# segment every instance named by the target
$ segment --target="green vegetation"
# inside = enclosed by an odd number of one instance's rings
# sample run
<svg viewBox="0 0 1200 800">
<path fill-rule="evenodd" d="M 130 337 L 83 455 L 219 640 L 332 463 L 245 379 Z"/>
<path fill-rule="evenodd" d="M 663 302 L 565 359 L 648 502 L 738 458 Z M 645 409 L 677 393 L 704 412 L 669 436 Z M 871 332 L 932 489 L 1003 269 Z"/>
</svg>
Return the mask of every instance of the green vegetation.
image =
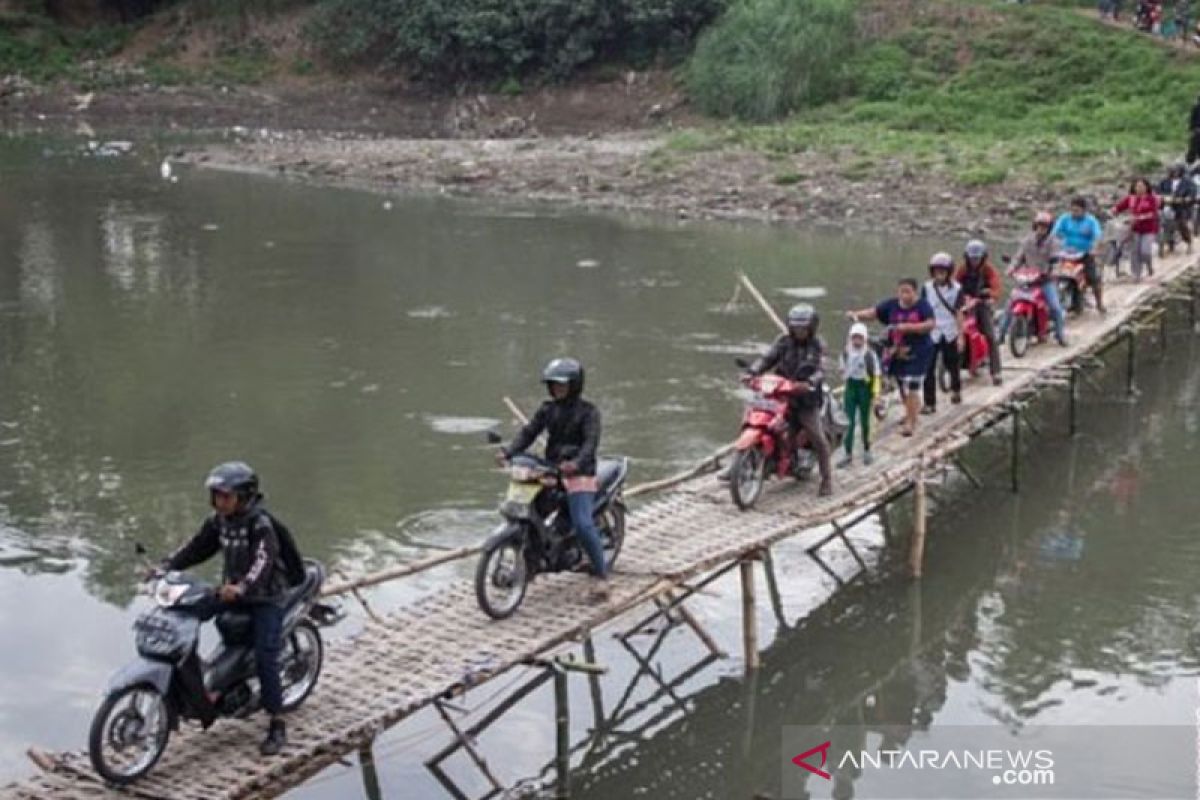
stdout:
<svg viewBox="0 0 1200 800">
<path fill-rule="evenodd" d="M 847 88 L 849 58 L 858 44 L 854 0 L 737 0 L 714 26 L 701 36 L 687 70 L 688 92 L 701 109 L 710 114 L 758 121 L 773 119 L 805 107 L 820 104 L 842 96 Z"/>
<path fill-rule="evenodd" d="M 71 74 L 79 63 L 86 60 L 103 58 L 119 52 L 129 38 L 130 28 L 114 25 L 98 26 L 75 30 L 62 28 L 43 15 L 30 12 L 0 13 L 0 73 L 19 73 L 32 80 L 45 81 Z"/>
<path fill-rule="evenodd" d="M 1165 157 L 1182 152 L 1186 135 L 1186 115 L 1200 88 L 1200 57 L 1166 47 L 1129 31 L 1110 29 L 1071 9 L 975 0 L 878 0 L 859 7 L 859 27 L 878 31 L 856 49 L 837 47 L 845 56 L 845 70 L 820 72 L 796 61 L 786 62 L 808 77 L 805 91 L 780 104 L 764 103 L 761 98 L 769 70 L 760 60 L 763 50 L 749 47 L 750 20 L 774 7 L 777 0 L 742 0 L 702 38 L 688 72 L 690 89 L 707 109 L 752 123 L 764 119 L 767 109 L 791 113 L 782 120 L 768 125 L 739 124 L 708 134 L 726 142 L 783 155 L 815 150 L 839 158 L 845 178 L 857 179 L 868 171 L 863 162 L 893 160 L 942 173 L 966 186 L 982 186 L 1025 178 L 1082 184 L 1109 176 L 1157 170 Z M 711 52 L 712 41 L 735 40 L 734 27 L 746 47 Z M 705 104 L 706 82 L 721 87 L 721 100 Z M 765 69 L 757 83 L 740 76 Z"/>
<path fill-rule="evenodd" d="M 726 0 L 455 0 L 326 0 L 322 13 L 310 29 L 328 52 L 342 62 L 367 62 L 410 71 L 433 82 L 445 84 L 468 78 L 502 79 L 506 77 L 532 75 L 563 79 L 584 65 L 614 60 L 645 64 L 658 57 L 684 54 L 697 32 L 720 12 Z"/>
</svg>

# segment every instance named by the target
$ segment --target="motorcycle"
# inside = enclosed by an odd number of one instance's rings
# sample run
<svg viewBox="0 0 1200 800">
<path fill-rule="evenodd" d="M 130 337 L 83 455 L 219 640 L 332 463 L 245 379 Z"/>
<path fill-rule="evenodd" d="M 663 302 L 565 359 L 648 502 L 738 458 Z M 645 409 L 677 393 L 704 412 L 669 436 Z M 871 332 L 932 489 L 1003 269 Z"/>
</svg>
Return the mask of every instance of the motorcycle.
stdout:
<svg viewBox="0 0 1200 800">
<path fill-rule="evenodd" d="M 588 558 L 574 531 L 567 506 L 567 493 L 560 470 L 548 461 L 530 454 L 517 454 L 510 459 L 507 469 L 510 481 L 505 498 L 499 509 L 503 522 L 485 543 L 475 573 L 474 583 L 477 602 L 482 610 L 492 619 L 503 619 L 512 615 L 522 603 L 528 585 L 537 574 L 567 571 L 585 571 L 590 569 Z M 596 526 L 600 533 L 607 569 L 611 570 L 622 548 L 625 532 L 626 509 L 622 495 L 629 471 L 629 458 L 599 458 L 596 471 L 597 489 L 595 505 Z M 489 444 L 500 444 L 501 437 L 493 432 L 488 434 Z"/>
<path fill-rule="evenodd" d="M 1044 277 L 1039 270 L 1032 268 L 1021 268 L 1013 272 L 1015 285 L 1010 294 L 1009 309 L 1011 320 L 1008 335 L 1012 355 L 1017 358 L 1023 357 L 1027 351 L 1031 337 L 1035 336 L 1040 340 L 1044 340 L 1049 332 L 1050 322 L 1049 308 L 1040 285 Z"/>
<path fill-rule="evenodd" d="M 773 374 L 758 376 L 743 376 L 743 383 L 755 393 L 744 412 L 741 432 L 735 443 L 729 474 L 729 485 L 733 501 L 740 510 L 750 510 L 762 495 L 768 473 L 781 478 L 791 475 L 799 479 L 806 478 L 817 465 L 816 456 L 804 431 L 796 432 L 793 443 L 789 428 L 788 415 L 790 399 L 812 390 L 798 383 Z M 834 416 L 834 406 L 830 392 L 822 392 L 821 408 L 822 428 L 832 453 L 839 441 L 844 427 Z M 749 364 L 739 358 L 737 364 L 745 370 Z"/>
<path fill-rule="evenodd" d="M 961 364 L 972 378 L 977 376 L 982 365 L 990 365 L 991 345 L 988 339 L 979 329 L 976 313 L 981 301 L 978 297 L 970 297 L 963 306 L 964 323 L 962 333 L 966 341 L 965 350 L 961 352 Z M 945 367 L 943 362 L 939 359 L 937 369 L 938 384 L 943 392 L 948 393 L 952 390 L 949 372 Z"/>
<path fill-rule="evenodd" d="M 134 625 L 137 658 L 114 675 L 93 718 L 89 734 L 89 756 L 94 769 L 105 781 L 118 786 L 128 785 L 150 772 L 165 750 L 172 732 L 178 729 L 181 718 L 196 720 L 206 729 L 218 718 L 245 718 L 261 707 L 253 646 L 251 616 L 237 607 L 217 613 L 214 621 L 222 641 L 207 658 L 198 654 L 201 625 L 218 605 L 215 587 L 185 573 L 168 571 L 153 578 L 152 596 L 157 607 L 139 616 Z M 334 624 L 341 618 L 334 608 L 316 602 L 325 577 L 325 568 L 317 561 L 305 559 L 305 578 L 284 597 L 283 644 L 279 659 L 285 713 L 299 707 L 313 691 L 322 670 L 323 644 L 319 628 Z"/>
<path fill-rule="evenodd" d="M 1058 277 L 1059 295 L 1062 299 L 1064 308 L 1075 314 L 1083 313 L 1085 292 L 1090 286 L 1087 280 L 1083 254 L 1073 251 L 1065 251 L 1058 256 Z"/>
</svg>

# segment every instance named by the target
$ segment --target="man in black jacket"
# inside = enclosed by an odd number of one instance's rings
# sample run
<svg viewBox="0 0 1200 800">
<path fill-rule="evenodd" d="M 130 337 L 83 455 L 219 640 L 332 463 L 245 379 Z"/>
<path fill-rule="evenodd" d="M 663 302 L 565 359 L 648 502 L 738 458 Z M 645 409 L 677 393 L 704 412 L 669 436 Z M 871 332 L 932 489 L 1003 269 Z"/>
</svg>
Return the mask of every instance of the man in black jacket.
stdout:
<svg viewBox="0 0 1200 800">
<path fill-rule="evenodd" d="M 820 412 L 823 387 L 823 373 L 826 345 L 817 334 L 819 316 L 813 306 L 799 303 L 789 311 L 787 320 L 788 332 L 778 337 L 767 352 L 750 366 L 749 372 L 756 376 L 772 370 L 781 377 L 807 385 L 807 391 L 790 401 L 789 421 L 793 434 L 800 429 L 805 432 L 818 459 L 821 481 L 818 493 L 822 497 L 832 494 L 830 445 L 824 434 Z"/>
<path fill-rule="evenodd" d="M 1169 237 L 1165 243 L 1174 251 L 1175 245 L 1175 232 L 1185 241 L 1189 255 L 1192 250 L 1192 234 L 1189 223 L 1192 216 L 1196 198 L 1196 187 L 1184 163 L 1178 163 L 1171 167 L 1166 178 L 1158 185 L 1157 192 L 1163 203 L 1172 210 L 1174 231 L 1168 229 Z"/>
<path fill-rule="evenodd" d="M 1198 96 L 1196 102 L 1193 106 L 1190 113 L 1190 138 L 1189 145 L 1186 157 L 1186 161 L 1189 166 L 1193 165 L 1200 157 L 1200 96 Z"/>
<path fill-rule="evenodd" d="M 196 535 L 163 563 L 166 570 L 183 570 L 207 560 L 221 550 L 224 558 L 223 578 L 217 597 L 221 604 L 238 606 L 248 612 L 253 620 L 254 648 L 263 709 L 271 716 L 268 733 L 260 748 L 263 755 L 276 755 L 286 743 L 286 731 L 282 716 L 282 687 L 278 664 L 282 634 L 283 609 L 281 602 L 290 584 L 289 572 L 300 562 L 290 535 L 281 536 L 271 516 L 262 505 L 258 477 L 246 463 L 228 462 L 214 467 L 205 481 L 215 513 L 207 518 Z"/>
<path fill-rule="evenodd" d="M 574 530 L 592 563 L 594 576 L 602 582 L 607 580 L 607 569 L 601 537 L 594 520 L 594 502 L 598 487 L 596 477 L 596 457 L 601 431 L 601 416 L 595 406 L 581 397 L 584 385 L 584 371 L 580 362 L 570 358 L 559 358 L 551 361 L 543 370 L 542 381 L 546 386 L 551 398 L 542 403 L 533 417 L 518 433 L 511 443 L 497 452 L 497 461 L 503 464 L 513 456 L 525 451 L 543 431 L 548 432 L 544 458 L 560 468 L 568 494 L 568 506 Z M 599 588 L 592 596 L 593 601 L 607 599 L 607 589 Z"/>
</svg>

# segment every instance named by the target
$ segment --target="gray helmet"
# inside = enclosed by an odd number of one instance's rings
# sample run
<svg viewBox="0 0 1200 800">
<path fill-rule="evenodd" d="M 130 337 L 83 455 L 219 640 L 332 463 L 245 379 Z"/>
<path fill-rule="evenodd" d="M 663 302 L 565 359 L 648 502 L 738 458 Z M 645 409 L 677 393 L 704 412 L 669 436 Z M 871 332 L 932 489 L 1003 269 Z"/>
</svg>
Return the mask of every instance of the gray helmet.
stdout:
<svg viewBox="0 0 1200 800">
<path fill-rule="evenodd" d="M 221 463 L 210 471 L 205 481 L 205 488 L 211 492 L 216 491 L 236 494 L 244 500 L 252 499 L 259 494 L 259 478 L 252 468 L 244 462 L 236 461 Z"/>
<path fill-rule="evenodd" d="M 550 384 L 566 384 L 569 389 L 569 397 L 578 397 L 583 391 L 585 374 L 583 367 L 580 362 L 572 358 L 556 358 L 548 363 L 543 370 L 541 379 L 548 389 Z"/>
<path fill-rule="evenodd" d="M 819 314 L 811 304 L 803 303 L 793 306 L 789 311 L 787 317 L 787 325 L 790 331 L 799 328 L 808 328 L 811 334 L 815 335 L 819 324 Z"/>
<path fill-rule="evenodd" d="M 928 268 L 931 273 L 937 269 L 943 269 L 949 272 L 953 270 L 954 266 L 954 261 L 951 255 L 945 252 L 938 252 L 933 255 L 929 262 Z"/>
<path fill-rule="evenodd" d="M 977 260 L 985 258 L 988 253 L 987 245 L 981 240 L 976 239 L 967 242 L 964 253 L 967 258 Z"/>
</svg>

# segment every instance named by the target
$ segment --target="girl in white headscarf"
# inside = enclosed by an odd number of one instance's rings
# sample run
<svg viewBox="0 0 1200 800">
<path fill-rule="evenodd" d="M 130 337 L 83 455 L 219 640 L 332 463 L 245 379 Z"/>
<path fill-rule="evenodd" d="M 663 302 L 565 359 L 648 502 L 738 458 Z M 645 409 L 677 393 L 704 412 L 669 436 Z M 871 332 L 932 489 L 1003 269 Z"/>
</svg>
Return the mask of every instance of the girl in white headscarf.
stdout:
<svg viewBox="0 0 1200 800">
<path fill-rule="evenodd" d="M 841 370 L 845 380 L 843 401 L 848 424 L 844 439 L 845 455 L 839 462 L 840 468 L 851 465 L 856 419 L 861 422 L 863 449 L 863 463 L 869 465 L 873 459 L 870 449 L 870 423 L 874 398 L 878 394 L 882 371 L 878 356 L 869 344 L 867 326 L 859 321 L 851 326 L 845 347 L 840 359 Z"/>
</svg>

